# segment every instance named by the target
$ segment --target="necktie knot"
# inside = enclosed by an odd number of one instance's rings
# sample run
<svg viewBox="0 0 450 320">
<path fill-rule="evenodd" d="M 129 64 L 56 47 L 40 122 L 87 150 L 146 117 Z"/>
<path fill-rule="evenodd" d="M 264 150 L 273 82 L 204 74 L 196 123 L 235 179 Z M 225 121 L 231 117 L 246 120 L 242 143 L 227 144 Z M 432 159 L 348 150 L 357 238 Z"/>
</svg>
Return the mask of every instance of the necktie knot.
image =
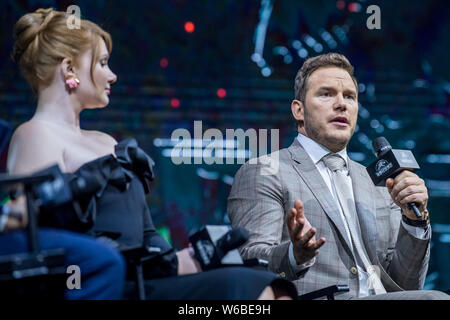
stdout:
<svg viewBox="0 0 450 320">
<path fill-rule="evenodd" d="M 344 159 L 339 155 L 335 153 L 329 153 L 322 158 L 322 160 L 326 167 L 330 169 L 333 172 L 340 170 L 341 170 L 346 167 L 346 163 Z"/>
</svg>

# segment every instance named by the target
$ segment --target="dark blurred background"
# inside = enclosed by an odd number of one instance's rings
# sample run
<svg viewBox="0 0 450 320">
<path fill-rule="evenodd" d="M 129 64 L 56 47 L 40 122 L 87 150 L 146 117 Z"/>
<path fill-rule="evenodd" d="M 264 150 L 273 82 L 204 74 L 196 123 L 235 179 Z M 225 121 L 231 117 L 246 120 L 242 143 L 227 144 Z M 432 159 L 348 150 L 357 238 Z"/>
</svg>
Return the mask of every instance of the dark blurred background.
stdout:
<svg viewBox="0 0 450 320">
<path fill-rule="evenodd" d="M 235 172 L 240 166 L 237 162 L 238 153 L 230 146 L 231 165 L 208 164 L 174 165 L 169 155 L 174 144 L 170 139 L 174 129 L 187 128 L 193 136 L 194 120 L 202 121 L 202 129 L 219 128 L 225 136 L 226 128 L 280 129 L 280 149 L 289 146 L 296 134 L 290 108 L 296 71 L 308 57 L 332 51 L 345 54 L 354 66 L 359 85 L 359 113 L 358 126 L 348 148 L 350 157 L 366 166 L 375 159 L 371 149 L 371 139 L 384 135 L 396 149 L 412 149 L 422 169 L 417 173 L 426 180 L 430 196 L 429 207 L 433 223 L 432 253 L 426 289 L 450 289 L 450 170 L 450 105 L 449 60 L 450 2 L 440 0 L 422 1 L 400 0 L 395 1 L 275 0 L 225 0 L 81 1 L 18 1 L 2 0 L 0 4 L 0 123 L 2 140 L 0 144 L 0 170 L 4 171 L 10 132 L 33 115 L 36 99 L 10 59 L 13 24 L 24 14 L 41 7 L 50 7 L 64 11 L 71 3 L 80 6 L 82 17 L 98 23 L 112 35 L 114 45 L 110 66 L 118 76 L 118 82 L 112 86 L 111 102 L 106 109 L 86 111 L 82 114 L 82 128 L 105 131 L 119 140 L 134 136 L 142 148 L 155 159 L 157 177 L 148 201 L 160 232 L 178 249 L 186 245 L 189 232 L 205 224 L 227 224 L 226 201 Z M 371 14 L 365 13 L 368 5 L 378 5 L 381 11 L 381 29 L 369 29 L 366 23 Z"/>
</svg>

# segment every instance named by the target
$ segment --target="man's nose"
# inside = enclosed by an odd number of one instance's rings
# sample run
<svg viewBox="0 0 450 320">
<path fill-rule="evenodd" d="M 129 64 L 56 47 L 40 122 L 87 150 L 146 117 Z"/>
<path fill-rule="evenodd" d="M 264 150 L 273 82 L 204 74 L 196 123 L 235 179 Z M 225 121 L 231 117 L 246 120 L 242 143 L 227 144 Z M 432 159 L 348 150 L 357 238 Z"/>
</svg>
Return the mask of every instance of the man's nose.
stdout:
<svg viewBox="0 0 450 320">
<path fill-rule="evenodd" d="M 346 102 L 344 98 L 342 93 L 338 93 L 336 96 L 334 106 L 335 109 L 341 108 L 346 109 L 347 107 Z"/>
</svg>

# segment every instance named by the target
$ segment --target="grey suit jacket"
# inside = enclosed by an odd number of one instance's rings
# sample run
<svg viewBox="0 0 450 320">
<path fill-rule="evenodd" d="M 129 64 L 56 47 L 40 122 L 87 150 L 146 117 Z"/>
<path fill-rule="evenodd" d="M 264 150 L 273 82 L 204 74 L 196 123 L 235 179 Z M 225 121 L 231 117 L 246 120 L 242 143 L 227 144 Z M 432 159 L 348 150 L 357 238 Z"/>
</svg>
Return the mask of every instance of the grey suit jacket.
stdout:
<svg viewBox="0 0 450 320">
<path fill-rule="evenodd" d="M 259 158 L 257 164 L 246 163 L 239 170 L 235 176 L 229 197 L 227 210 L 233 227 L 245 226 L 250 232 L 250 240 L 239 249 L 245 259 L 256 257 L 269 261 L 269 270 L 295 282 L 299 295 L 336 284 L 347 284 L 350 288 L 350 292 L 336 297 L 342 299 L 356 297 L 359 289 L 358 276 L 349 271 L 357 264 L 335 201 L 317 168 L 296 138 L 291 147 L 279 150 L 279 168 L 275 174 L 267 174 L 271 159 L 267 156 Z M 378 265 L 381 273 L 381 279 L 387 291 L 416 290 L 423 288 L 429 260 L 429 240 L 421 240 L 414 237 L 405 230 L 401 224 L 401 209 L 392 201 L 386 187 L 375 187 L 363 166 L 349 159 L 349 173 L 351 177 L 359 222 L 364 245 L 373 265 Z M 317 229 L 317 237 L 326 237 L 326 243 L 322 246 L 314 264 L 305 272 L 297 274 L 290 265 L 288 251 L 290 239 L 285 219 L 287 212 L 293 207 L 295 199 L 300 199 L 304 205 L 304 212 L 311 225 Z"/>
</svg>

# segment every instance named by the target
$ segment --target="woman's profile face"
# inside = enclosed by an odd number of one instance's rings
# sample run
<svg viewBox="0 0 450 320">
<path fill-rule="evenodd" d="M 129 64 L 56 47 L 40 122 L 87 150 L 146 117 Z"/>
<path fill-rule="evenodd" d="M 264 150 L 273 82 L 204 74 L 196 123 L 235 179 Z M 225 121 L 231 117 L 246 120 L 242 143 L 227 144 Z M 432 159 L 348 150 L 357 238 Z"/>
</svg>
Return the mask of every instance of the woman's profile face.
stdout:
<svg viewBox="0 0 450 320">
<path fill-rule="evenodd" d="M 91 69 L 92 53 L 92 49 L 87 50 L 80 58 L 79 67 L 76 74 L 81 83 L 75 91 L 76 94 L 83 107 L 89 109 L 105 107 L 109 102 L 109 97 L 111 85 L 113 83 L 117 80 L 117 76 L 112 72 L 108 65 L 109 54 L 105 42 L 101 38 L 99 46 L 100 51 L 99 58 L 94 65 L 92 74 L 94 82 L 92 80 L 90 71 Z"/>
</svg>

